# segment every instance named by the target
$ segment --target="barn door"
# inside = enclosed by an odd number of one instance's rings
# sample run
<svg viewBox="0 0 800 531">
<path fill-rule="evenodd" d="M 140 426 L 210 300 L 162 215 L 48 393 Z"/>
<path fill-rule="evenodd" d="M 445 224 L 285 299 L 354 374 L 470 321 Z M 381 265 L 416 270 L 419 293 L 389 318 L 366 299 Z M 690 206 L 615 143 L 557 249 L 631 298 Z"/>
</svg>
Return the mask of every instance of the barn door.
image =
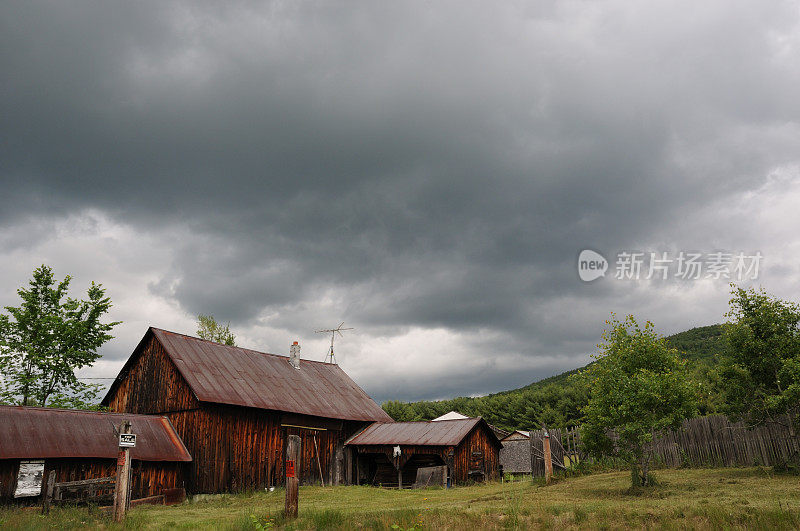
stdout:
<svg viewBox="0 0 800 531">
<path fill-rule="evenodd" d="M 485 478 L 485 460 L 483 451 L 477 447 L 474 446 L 470 454 L 469 473 L 470 479 L 477 481 L 483 481 Z"/>
<path fill-rule="evenodd" d="M 300 437 L 301 441 L 300 461 L 296 470 L 297 477 L 303 485 L 319 481 L 326 484 L 325 472 L 330 458 L 326 458 L 322 453 L 330 451 L 329 438 L 325 436 L 326 430 L 317 428 L 294 426 L 283 426 L 283 444 L 282 459 L 285 459 L 289 435 L 296 435 Z"/>
</svg>

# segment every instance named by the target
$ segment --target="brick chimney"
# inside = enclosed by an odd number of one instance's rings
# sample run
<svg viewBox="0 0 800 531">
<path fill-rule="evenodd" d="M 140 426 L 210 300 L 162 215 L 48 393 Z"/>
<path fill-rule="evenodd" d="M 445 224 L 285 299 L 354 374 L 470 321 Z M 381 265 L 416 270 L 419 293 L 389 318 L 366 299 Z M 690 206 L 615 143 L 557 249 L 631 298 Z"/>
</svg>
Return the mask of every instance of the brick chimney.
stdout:
<svg viewBox="0 0 800 531">
<path fill-rule="evenodd" d="M 290 348 L 289 363 L 296 369 L 300 370 L 300 360 L 299 356 L 300 350 L 300 346 L 298 342 L 294 341 Z"/>
</svg>

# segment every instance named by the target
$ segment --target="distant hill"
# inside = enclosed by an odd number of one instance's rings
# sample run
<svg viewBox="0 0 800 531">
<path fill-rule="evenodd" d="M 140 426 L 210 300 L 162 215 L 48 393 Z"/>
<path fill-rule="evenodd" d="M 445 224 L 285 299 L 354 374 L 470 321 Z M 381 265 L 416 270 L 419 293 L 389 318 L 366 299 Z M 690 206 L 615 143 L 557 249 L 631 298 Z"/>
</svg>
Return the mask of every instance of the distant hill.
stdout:
<svg viewBox="0 0 800 531">
<path fill-rule="evenodd" d="M 506 430 L 525 429 L 545 423 L 551 426 L 565 426 L 577 423 L 580 416 L 579 409 L 587 400 L 587 392 L 571 376 L 586 368 L 582 367 L 537 381 L 523 387 L 474 398 L 463 397 L 439 401 L 422 401 L 406 403 L 397 401 L 383 403 L 383 407 L 396 421 L 429 420 L 453 409 L 470 416 L 482 416 L 495 425 Z M 699 381 L 705 382 L 705 391 L 700 410 L 705 414 L 715 412 L 715 398 L 710 391 L 710 374 L 717 362 L 716 355 L 724 349 L 723 325 L 718 324 L 695 328 L 666 337 L 669 344 L 680 352 L 682 357 L 688 361 L 690 368 Z"/>
<path fill-rule="evenodd" d="M 666 338 L 672 347 L 680 351 L 687 360 L 692 361 L 704 361 L 712 364 L 716 364 L 715 355 L 724 349 L 723 325 L 719 324 L 712 325 L 694 328 L 680 333 L 675 334 Z"/>
<path fill-rule="evenodd" d="M 709 326 L 698 327 L 666 337 L 666 339 L 671 346 L 680 352 L 682 357 L 691 362 L 702 361 L 712 365 L 716 364 L 715 355 L 724 348 L 723 326 L 719 324 L 707 325 Z M 540 380 L 518 389 L 496 393 L 500 394 L 514 392 L 520 390 L 541 388 L 551 384 L 564 382 L 568 377 L 585 369 L 588 365 Z"/>
</svg>

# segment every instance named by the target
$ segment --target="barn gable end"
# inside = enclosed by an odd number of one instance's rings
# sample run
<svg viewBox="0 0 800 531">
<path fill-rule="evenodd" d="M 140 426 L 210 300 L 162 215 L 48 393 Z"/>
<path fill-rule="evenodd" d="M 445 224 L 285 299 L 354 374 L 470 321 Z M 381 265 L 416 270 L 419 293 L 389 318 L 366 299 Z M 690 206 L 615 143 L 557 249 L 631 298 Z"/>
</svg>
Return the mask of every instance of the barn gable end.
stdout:
<svg viewBox="0 0 800 531">
<path fill-rule="evenodd" d="M 146 414 L 165 414 L 196 409 L 200 406 L 197 398 L 154 333 L 149 329 L 101 403 L 112 411 Z"/>
<path fill-rule="evenodd" d="M 486 422 L 482 422 L 476 425 L 455 449 L 453 460 L 454 464 L 453 471 L 454 480 L 459 483 L 471 480 L 490 480 L 497 479 L 499 467 L 499 452 L 502 445 Z M 479 472 L 483 473 L 482 477 Z"/>
</svg>

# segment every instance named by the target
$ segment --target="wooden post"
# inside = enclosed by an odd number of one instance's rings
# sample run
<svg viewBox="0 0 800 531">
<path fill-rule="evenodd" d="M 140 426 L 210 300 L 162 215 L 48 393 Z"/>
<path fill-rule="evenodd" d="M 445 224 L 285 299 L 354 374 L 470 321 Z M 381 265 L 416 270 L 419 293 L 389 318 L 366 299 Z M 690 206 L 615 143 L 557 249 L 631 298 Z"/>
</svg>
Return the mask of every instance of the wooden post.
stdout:
<svg viewBox="0 0 800 531">
<path fill-rule="evenodd" d="M 402 451 L 399 445 L 393 448 L 393 457 L 394 465 L 397 469 L 398 481 L 398 487 L 401 491 L 403 487 L 402 480 Z"/>
<path fill-rule="evenodd" d="M 346 481 L 345 476 L 345 450 L 341 444 L 337 444 L 335 452 L 334 467 L 334 480 L 333 482 L 335 486 L 339 486 L 341 484 Z"/>
<path fill-rule="evenodd" d="M 130 448 L 119 448 L 118 453 L 113 512 L 115 522 L 121 522 L 125 516 L 129 501 L 130 465 Z M 131 425 L 129 421 L 124 421 L 120 426 L 119 433 L 130 434 Z"/>
<path fill-rule="evenodd" d="M 298 514 L 299 499 L 299 479 L 297 476 L 300 469 L 300 462 L 301 440 L 299 436 L 295 435 L 289 435 L 287 441 L 286 468 L 286 485 L 285 508 L 285 516 L 288 518 L 297 518 Z"/>
<path fill-rule="evenodd" d="M 53 496 L 53 491 L 55 484 L 55 480 L 56 474 L 55 470 L 50 470 L 45 487 L 43 493 L 43 502 L 42 513 L 47 514 L 49 513 L 51 501 Z"/>
<path fill-rule="evenodd" d="M 353 485 L 353 449 L 349 447 L 344 447 L 344 480 L 346 485 Z"/>
<path fill-rule="evenodd" d="M 396 457 L 396 463 L 398 478 L 398 486 L 401 491 L 403 487 L 402 480 L 402 470 L 400 464 L 400 457 Z"/>
<path fill-rule="evenodd" d="M 454 461 L 454 450 L 451 446 L 451 449 L 447 452 L 447 456 L 445 460 L 447 467 L 447 472 L 448 482 L 446 485 L 448 488 L 454 486 L 455 482 L 455 479 L 453 475 L 455 470 Z"/>
<path fill-rule="evenodd" d="M 544 461 L 545 471 L 545 475 L 546 483 L 550 484 L 553 473 L 552 462 L 552 458 L 550 444 L 550 438 L 549 433 L 546 429 L 542 440 L 543 444 Z"/>
</svg>

